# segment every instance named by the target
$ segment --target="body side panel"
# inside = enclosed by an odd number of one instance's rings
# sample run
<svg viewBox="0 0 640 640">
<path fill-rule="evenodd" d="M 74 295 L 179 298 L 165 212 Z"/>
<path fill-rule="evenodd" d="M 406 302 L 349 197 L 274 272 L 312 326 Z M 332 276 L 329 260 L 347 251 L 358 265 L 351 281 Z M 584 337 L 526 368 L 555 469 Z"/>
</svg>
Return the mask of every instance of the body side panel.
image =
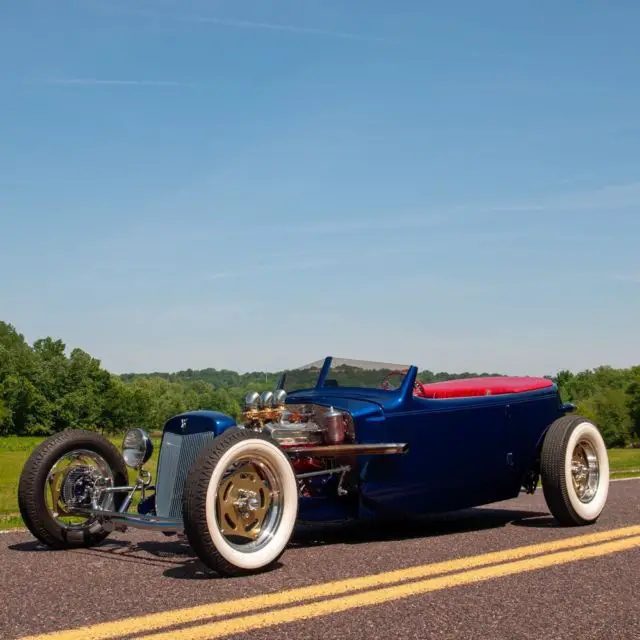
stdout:
<svg viewBox="0 0 640 640">
<path fill-rule="evenodd" d="M 363 515 L 377 511 L 416 514 L 452 510 L 499 501 L 517 496 L 521 488 L 523 476 L 535 458 L 540 438 L 554 419 L 560 415 L 555 387 L 539 391 L 495 396 L 427 400 L 416 397 L 406 402 L 399 410 L 386 413 L 383 426 L 377 422 L 369 420 L 358 421 L 356 430 L 358 441 L 372 442 L 383 440 L 409 443 L 409 454 L 362 460 L 361 475 L 361 488 Z"/>
</svg>

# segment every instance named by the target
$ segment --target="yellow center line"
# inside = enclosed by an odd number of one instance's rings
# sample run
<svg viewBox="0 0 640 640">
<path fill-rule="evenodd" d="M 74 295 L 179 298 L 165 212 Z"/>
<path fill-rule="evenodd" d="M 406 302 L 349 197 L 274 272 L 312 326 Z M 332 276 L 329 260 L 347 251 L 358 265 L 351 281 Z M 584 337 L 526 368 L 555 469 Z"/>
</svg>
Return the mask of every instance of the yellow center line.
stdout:
<svg viewBox="0 0 640 640">
<path fill-rule="evenodd" d="M 139 636 L 137 640 L 189 640 L 210 639 L 286 623 L 307 620 L 356 608 L 381 604 L 409 597 L 450 588 L 559 565 L 640 547 L 640 536 L 634 537 L 568 551 L 554 553 L 523 560 L 510 562 L 410 583 L 393 586 L 342 597 L 329 599 L 262 613 L 234 618 L 204 625 L 150 635 Z"/>
<path fill-rule="evenodd" d="M 212 603 L 186 608 L 138 616 L 71 629 L 27 637 L 22 640 L 107 640 L 133 634 L 147 633 L 159 629 L 255 611 L 322 598 L 330 598 L 335 596 L 440 574 L 466 570 L 487 565 L 530 557 L 636 535 L 640 535 L 640 524 L 627 527 L 483 554 L 412 567 L 376 574 L 346 579 L 266 594 Z"/>
</svg>

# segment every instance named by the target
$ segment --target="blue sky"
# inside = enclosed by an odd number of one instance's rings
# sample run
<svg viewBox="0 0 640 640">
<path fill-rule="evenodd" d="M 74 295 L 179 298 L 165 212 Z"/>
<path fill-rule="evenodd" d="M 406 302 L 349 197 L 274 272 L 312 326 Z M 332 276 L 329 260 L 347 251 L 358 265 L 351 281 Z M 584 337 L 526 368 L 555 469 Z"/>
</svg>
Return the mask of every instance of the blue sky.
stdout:
<svg viewBox="0 0 640 640">
<path fill-rule="evenodd" d="M 436 370 L 547 374 L 561 369 L 640 364 L 640 51 L 638 2 L 353 0 L 23 0 L 0 5 L 0 318 L 13 323 L 29 341 L 48 334 L 85 349 L 115 372 L 213 367 L 243 370 L 296 366 L 326 355 L 413 363 Z"/>
</svg>

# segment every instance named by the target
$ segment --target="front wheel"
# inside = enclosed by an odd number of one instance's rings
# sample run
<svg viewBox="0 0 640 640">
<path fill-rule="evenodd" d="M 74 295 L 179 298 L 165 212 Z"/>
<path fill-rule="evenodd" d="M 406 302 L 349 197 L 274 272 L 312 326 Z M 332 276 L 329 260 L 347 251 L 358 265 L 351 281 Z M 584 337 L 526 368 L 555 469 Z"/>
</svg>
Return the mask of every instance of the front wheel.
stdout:
<svg viewBox="0 0 640 640">
<path fill-rule="evenodd" d="M 96 518 L 74 515 L 74 508 L 90 509 L 93 492 L 99 488 L 126 486 L 128 478 L 127 470 L 119 451 L 108 439 L 98 433 L 82 430 L 65 430 L 46 439 L 34 449 L 24 466 L 19 480 L 18 493 L 18 502 L 21 515 L 29 531 L 41 542 L 50 548 L 61 549 L 93 546 L 103 541 L 109 534 Z M 109 499 L 109 507 L 118 509 L 124 498 L 124 493 L 112 493 Z"/>
<path fill-rule="evenodd" d="M 272 439 L 261 433 L 232 427 L 214 440 L 202 451 L 189 470 L 183 496 L 183 513 L 185 533 L 190 544 L 203 563 L 220 574 L 231 576 L 251 574 L 263 570 L 277 561 L 284 551 L 293 532 L 298 512 L 298 489 L 294 470 L 288 457 Z"/>
<path fill-rule="evenodd" d="M 564 526 L 576 526 L 590 524 L 597 520 L 604 508 L 607 500 L 609 485 L 609 464 L 606 446 L 598 428 L 584 417 L 571 415 L 560 418 L 552 424 L 545 437 L 541 454 L 541 476 L 544 496 L 552 515 Z"/>
</svg>

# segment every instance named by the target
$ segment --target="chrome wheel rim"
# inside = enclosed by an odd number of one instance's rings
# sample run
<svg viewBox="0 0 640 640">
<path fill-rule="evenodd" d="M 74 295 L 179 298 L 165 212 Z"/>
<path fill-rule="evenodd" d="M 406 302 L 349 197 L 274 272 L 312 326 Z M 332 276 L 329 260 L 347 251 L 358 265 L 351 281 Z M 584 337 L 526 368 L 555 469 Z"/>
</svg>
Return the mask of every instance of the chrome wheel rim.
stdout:
<svg viewBox="0 0 640 640">
<path fill-rule="evenodd" d="M 95 518 L 72 515 L 74 507 L 91 508 L 92 488 L 99 486 L 104 488 L 113 487 L 114 483 L 113 473 L 109 465 L 101 455 L 85 449 L 77 449 L 69 452 L 60 457 L 50 469 L 45 482 L 44 491 L 45 504 L 51 517 L 62 527 L 66 529 L 79 529 L 84 528 L 91 524 Z M 112 495 L 108 498 L 112 502 Z"/>
<path fill-rule="evenodd" d="M 594 446 L 589 441 L 581 440 L 575 445 L 572 455 L 571 468 L 573 487 L 577 497 L 583 503 L 588 503 L 595 497 L 599 484 L 599 463 L 597 454 Z"/>
<path fill-rule="evenodd" d="M 274 464 L 266 456 L 252 454 L 236 458 L 226 469 L 217 487 L 215 510 L 218 527 L 223 538 L 230 547 L 246 553 L 251 553 L 261 550 L 273 539 L 282 518 L 283 488 Z"/>
</svg>

